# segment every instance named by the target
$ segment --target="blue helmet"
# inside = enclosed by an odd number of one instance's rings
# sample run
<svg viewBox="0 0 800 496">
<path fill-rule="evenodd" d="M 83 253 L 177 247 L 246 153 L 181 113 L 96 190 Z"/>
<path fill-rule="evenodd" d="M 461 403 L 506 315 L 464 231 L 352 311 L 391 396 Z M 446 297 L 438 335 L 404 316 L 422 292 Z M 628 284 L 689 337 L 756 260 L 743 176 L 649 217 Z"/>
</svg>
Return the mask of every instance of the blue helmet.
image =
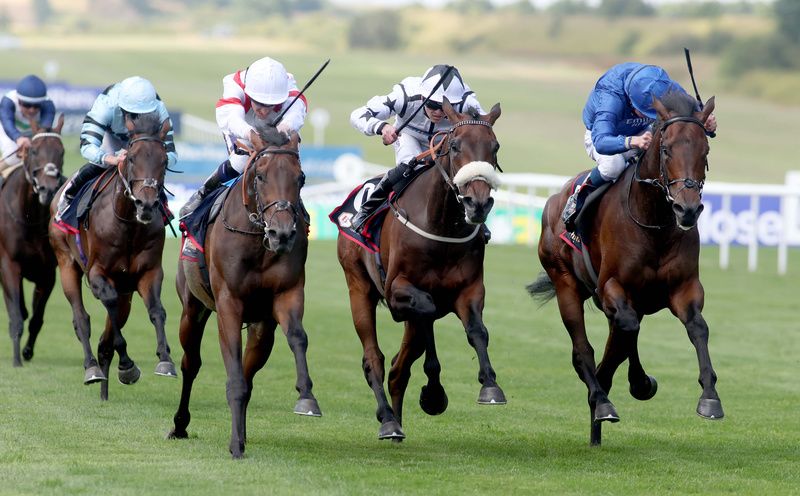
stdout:
<svg viewBox="0 0 800 496">
<path fill-rule="evenodd" d="M 138 76 L 133 76 L 124 80 L 119 83 L 119 93 L 118 102 L 120 107 L 127 112 L 137 114 L 149 113 L 155 111 L 158 106 L 158 98 L 155 89 L 150 81 Z"/>
<path fill-rule="evenodd" d="M 644 65 L 630 73 L 626 79 L 624 88 L 634 108 L 650 119 L 654 119 L 658 116 L 653 108 L 653 98 L 660 98 L 668 91 L 672 88 L 678 86 L 669 77 L 665 70 L 659 67 L 651 65 Z"/>
<path fill-rule="evenodd" d="M 19 101 L 30 104 L 39 104 L 47 100 L 47 89 L 45 83 L 38 77 L 34 75 L 28 75 L 19 81 L 16 88 L 16 91 Z"/>
</svg>

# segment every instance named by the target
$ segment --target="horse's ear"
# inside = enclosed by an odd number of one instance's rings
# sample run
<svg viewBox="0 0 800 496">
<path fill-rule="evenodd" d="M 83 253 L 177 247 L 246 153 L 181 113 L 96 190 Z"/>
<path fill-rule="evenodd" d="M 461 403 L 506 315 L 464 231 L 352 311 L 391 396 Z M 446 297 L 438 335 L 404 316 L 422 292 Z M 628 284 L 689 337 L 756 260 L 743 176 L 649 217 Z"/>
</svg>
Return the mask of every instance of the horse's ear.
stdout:
<svg viewBox="0 0 800 496">
<path fill-rule="evenodd" d="M 298 150 L 299 148 L 300 136 L 298 132 L 290 132 L 289 135 L 290 140 L 290 144 L 293 149 Z"/>
<path fill-rule="evenodd" d="M 159 138 L 161 141 L 165 141 L 167 137 L 168 132 L 171 130 L 171 122 L 169 118 L 162 123 L 162 124 L 161 128 L 159 132 Z"/>
<path fill-rule="evenodd" d="M 40 132 L 42 130 L 40 129 L 38 121 L 34 119 L 30 119 L 29 121 L 32 134 L 36 134 Z"/>
<path fill-rule="evenodd" d="M 491 125 L 494 125 L 495 121 L 499 118 L 501 114 L 501 109 L 499 101 L 492 108 L 486 118 Z"/>
<path fill-rule="evenodd" d="M 715 96 L 712 96 L 705 104 L 701 113 L 701 119 L 700 117 L 701 122 L 705 122 L 706 120 L 715 109 Z"/>
<path fill-rule="evenodd" d="M 662 104 L 660 100 L 653 96 L 653 107 L 656 111 L 658 115 L 661 120 L 667 120 L 669 117 L 669 112 L 666 107 Z"/>
<path fill-rule="evenodd" d="M 452 123 L 458 122 L 458 115 L 446 96 L 442 100 L 442 109 L 448 119 Z"/>
<path fill-rule="evenodd" d="M 263 150 L 268 146 L 264 142 L 259 133 L 254 130 L 250 130 L 250 140 L 256 150 Z"/>
<path fill-rule="evenodd" d="M 52 129 L 53 132 L 60 134 L 64 123 L 64 114 L 60 113 L 58 118 L 57 123 Z"/>
<path fill-rule="evenodd" d="M 125 116 L 125 126 L 129 133 L 133 133 L 135 128 L 134 123 L 130 115 L 126 111 Z"/>
</svg>

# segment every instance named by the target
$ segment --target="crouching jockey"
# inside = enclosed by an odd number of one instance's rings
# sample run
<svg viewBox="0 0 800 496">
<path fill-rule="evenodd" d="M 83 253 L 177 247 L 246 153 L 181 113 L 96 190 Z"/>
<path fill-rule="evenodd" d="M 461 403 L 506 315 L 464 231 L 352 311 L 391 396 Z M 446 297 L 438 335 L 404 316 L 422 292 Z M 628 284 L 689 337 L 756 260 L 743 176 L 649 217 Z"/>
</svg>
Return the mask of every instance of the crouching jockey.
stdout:
<svg viewBox="0 0 800 496">
<path fill-rule="evenodd" d="M 586 128 L 584 142 L 587 154 L 597 163 L 585 180 L 568 199 L 561 217 L 568 231 L 573 232 L 575 220 L 588 195 L 602 185 L 617 179 L 629 164 L 628 160 L 648 149 L 652 140 L 652 126 L 657 116 L 653 106 L 653 98 L 660 98 L 669 91 L 686 92 L 683 88 L 669 77 L 665 70 L 657 66 L 629 62 L 614 66 L 599 79 L 589 96 L 583 111 L 583 121 Z M 704 124 L 707 132 L 715 132 L 717 125 L 715 116 L 711 114 Z"/>
<path fill-rule="evenodd" d="M 385 201 L 392 190 L 402 179 L 412 176 L 414 170 L 425 166 L 424 162 L 418 163 L 412 159 L 428 149 L 431 138 L 440 131 L 448 132 L 452 127 L 441 107 L 445 96 L 457 111 L 462 112 L 469 108 L 485 114 L 474 94 L 464 82 L 457 69 L 446 65 L 437 65 L 428 69 L 422 77 L 408 77 L 396 84 L 388 95 L 373 96 L 365 105 L 354 110 L 351 114 L 350 121 L 355 128 L 367 136 L 380 135 L 385 145 L 393 144 L 396 167 L 387 172 L 351 221 L 351 227 L 359 233 L 371 215 Z M 429 99 L 421 111 L 415 113 L 429 95 Z M 397 133 L 397 128 L 406 125 L 401 135 Z M 394 124 L 385 121 L 395 115 Z"/>
<path fill-rule="evenodd" d="M 150 81 L 134 75 L 110 86 L 98 96 L 84 119 L 80 139 L 80 154 L 89 162 L 79 169 L 69 180 L 59 201 L 55 221 L 59 221 L 73 199 L 85 184 L 103 173 L 107 168 L 119 166 L 126 158 L 129 131 L 126 126 L 126 117 L 135 121 L 142 115 L 157 112 L 161 123 L 170 119 L 168 111 Z M 170 129 L 164 144 L 167 152 L 168 168 L 174 165 L 177 161 L 171 120 Z"/>
<path fill-rule="evenodd" d="M 223 94 L 216 105 L 216 119 L 225 141 L 229 156 L 205 181 L 181 209 L 179 214 L 182 219 L 195 210 L 206 196 L 224 183 L 241 175 L 249 159 L 249 154 L 236 146 L 237 140 L 251 147 L 250 135 L 256 121 L 271 122 L 280 115 L 289 98 L 293 98 L 300 94 L 294 76 L 286 71 L 281 63 L 266 56 L 254 62 L 247 68 L 228 75 L 223 78 Z M 307 103 L 305 97 L 301 95 L 288 110 L 277 125 L 277 130 L 286 134 L 299 132 L 304 123 L 307 112 Z"/>
<path fill-rule="evenodd" d="M 37 121 L 40 128 L 51 128 L 56 112 L 53 102 L 48 98 L 46 85 L 41 79 L 33 75 L 28 75 L 19 81 L 15 89 L 6 93 L 0 100 L 0 122 L 2 126 L 0 130 L 0 170 L 7 166 L 14 166 L 22 163 L 22 151 L 31 145 L 30 128 L 30 121 Z"/>
</svg>

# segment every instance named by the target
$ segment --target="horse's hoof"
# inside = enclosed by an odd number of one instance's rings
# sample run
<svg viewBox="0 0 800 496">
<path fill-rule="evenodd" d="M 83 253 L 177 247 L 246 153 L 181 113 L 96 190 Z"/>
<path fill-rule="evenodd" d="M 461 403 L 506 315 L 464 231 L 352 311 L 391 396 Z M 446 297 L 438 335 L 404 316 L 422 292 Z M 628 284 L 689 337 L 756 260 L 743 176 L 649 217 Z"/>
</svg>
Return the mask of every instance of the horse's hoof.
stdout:
<svg viewBox="0 0 800 496">
<path fill-rule="evenodd" d="M 162 361 L 157 364 L 154 373 L 156 375 L 173 378 L 178 378 L 177 371 L 174 365 L 171 361 Z"/>
<path fill-rule="evenodd" d="M 619 422 L 620 419 L 611 401 L 606 403 L 598 404 L 595 409 L 594 420 L 598 422 L 608 421 L 614 423 Z"/>
<path fill-rule="evenodd" d="M 428 385 L 424 385 L 421 389 L 419 401 L 420 406 L 425 413 L 432 416 L 441 414 L 446 411 L 448 404 L 448 398 L 445 391 L 441 385 L 435 387 Z"/>
<path fill-rule="evenodd" d="M 18 368 L 22 367 L 23 365 L 22 361 L 17 358 L 16 358 L 12 360 L 13 366 L 13 367 Z"/>
<path fill-rule="evenodd" d="M 139 368 L 134 363 L 129 369 L 123 370 L 118 368 L 118 378 L 120 383 L 124 385 L 131 385 L 137 382 L 141 376 L 141 372 Z"/>
<path fill-rule="evenodd" d="M 637 385 L 630 384 L 630 394 L 636 399 L 642 401 L 648 400 L 655 396 L 658 388 L 658 384 L 656 380 L 653 376 L 647 375 L 648 382 Z"/>
<path fill-rule="evenodd" d="M 724 413 L 721 405 L 721 401 L 717 399 L 710 399 L 700 398 L 697 409 L 697 414 L 704 418 L 714 420 L 724 418 Z"/>
<path fill-rule="evenodd" d="M 34 353 L 32 348 L 26 346 L 22 351 L 22 356 L 25 361 L 30 361 L 33 357 Z"/>
<path fill-rule="evenodd" d="M 319 407 L 317 400 L 313 398 L 302 398 L 297 401 L 293 413 L 300 415 L 306 416 L 317 417 L 321 417 L 322 413 Z"/>
<path fill-rule="evenodd" d="M 84 383 L 86 385 L 92 384 L 98 382 L 107 381 L 107 378 L 99 366 L 92 366 L 87 368 L 85 372 Z"/>
<path fill-rule="evenodd" d="M 406 437 L 400 425 L 397 421 L 393 420 L 382 424 L 379 430 L 378 437 L 379 440 L 384 440 L 389 439 L 393 440 L 398 439 L 403 439 Z"/>
<path fill-rule="evenodd" d="M 507 402 L 506 398 L 502 390 L 499 386 L 490 386 L 492 387 L 483 386 L 480 392 L 477 400 L 478 404 L 485 405 L 505 405 Z"/>
<path fill-rule="evenodd" d="M 165 438 L 166 440 L 183 439 L 188 438 L 188 432 L 185 430 L 178 430 L 176 427 L 166 434 Z"/>
</svg>

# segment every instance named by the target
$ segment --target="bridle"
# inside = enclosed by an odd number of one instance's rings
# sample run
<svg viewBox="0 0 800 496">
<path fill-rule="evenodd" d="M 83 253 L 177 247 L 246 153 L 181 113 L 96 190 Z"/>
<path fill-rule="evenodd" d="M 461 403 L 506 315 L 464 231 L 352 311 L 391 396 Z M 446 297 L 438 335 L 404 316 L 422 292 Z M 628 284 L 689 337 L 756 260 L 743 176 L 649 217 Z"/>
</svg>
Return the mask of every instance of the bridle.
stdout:
<svg viewBox="0 0 800 496">
<path fill-rule="evenodd" d="M 37 178 L 37 173 L 43 170 L 45 175 L 59 178 L 58 187 L 62 185 L 65 179 L 61 174 L 61 170 L 56 164 L 49 162 L 39 167 L 29 168 L 29 163 L 28 159 L 30 156 L 27 148 L 24 153 L 23 161 L 26 179 L 31 185 L 35 194 L 40 194 L 40 192 L 46 188 L 40 184 Z M 42 138 L 57 138 L 59 142 L 63 144 L 61 134 L 53 132 L 45 132 L 33 135 L 31 139 L 32 142 Z"/>
<path fill-rule="evenodd" d="M 667 162 L 669 158 L 667 147 L 664 143 L 664 134 L 668 126 L 677 122 L 686 122 L 698 125 L 705 131 L 705 126 L 700 120 L 692 116 L 677 116 L 665 120 L 657 131 L 659 136 L 659 177 L 654 179 L 640 177 L 640 166 L 645 157 L 644 153 L 639 156 L 628 188 L 627 203 L 627 208 L 630 218 L 638 225 L 645 228 L 658 229 L 668 226 L 669 223 L 662 225 L 650 225 L 642 223 L 634 217 L 630 209 L 630 198 L 633 181 L 654 186 L 661 190 L 668 204 L 674 204 L 676 195 L 686 189 L 696 189 L 701 198 L 705 180 L 697 180 L 689 177 L 674 179 L 670 179 L 667 169 Z M 679 183 L 684 183 L 674 196 L 670 191 L 670 187 Z M 706 171 L 709 166 L 706 162 Z"/>
<path fill-rule="evenodd" d="M 141 178 L 134 178 L 129 180 L 123 172 L 128 162 L 127 155 L 126 159 L 118 165 L 118 174 L 123 184 L 125 190 L 124 193 L 125 197 L 129 199 L 135 203 L 140 200 L 135 196 L 132 189 L 132 185 L 137 182 L 142 182 L 142 188 L 153 188 L 158 194 L 163 187 L 158 179 L 153 177 Z M 128 144 L 129 151 L 134 143 L 148 141 L 156 142 L 166 149 L 166 143 L 158 137 L 152 136 L 143 136 L 130 140 Z"/>
</svg>

